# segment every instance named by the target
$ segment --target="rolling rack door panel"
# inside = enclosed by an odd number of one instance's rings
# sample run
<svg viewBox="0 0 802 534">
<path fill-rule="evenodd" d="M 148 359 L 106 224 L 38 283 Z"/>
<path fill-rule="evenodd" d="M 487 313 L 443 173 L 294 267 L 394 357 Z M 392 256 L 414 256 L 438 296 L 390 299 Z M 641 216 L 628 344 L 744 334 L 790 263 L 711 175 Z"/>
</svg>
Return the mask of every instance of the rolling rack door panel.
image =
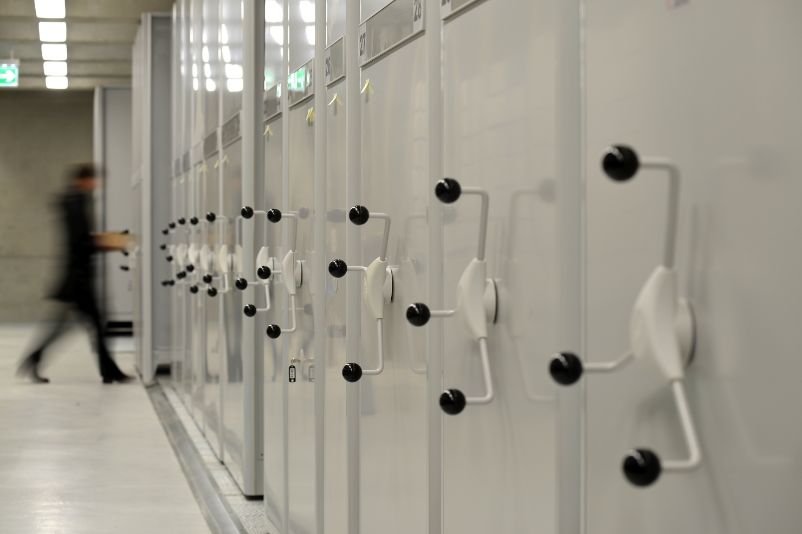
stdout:
<svg viewBox="0 0 802 534">
<path fill-rule="evenodd" d="M 794 422 L 802 399 L 798 383 L 802 288 L 798 280 L 802 257 L 795 243 L 802 218 L 795 204 L 802 192 L 799 179 L 802 114 L 796 96 L 801 74 L 795 52 L 802 44 L 796 25 L 802 12 L 799 2 L 645 2 L 612 0 L 586 3 L 585 17 L 587 225 L 587 363 L 610 362 L 627 350 L 635 356 L 613 373 L 587 376 L 587 508 L 588 534 L 635 532 L 796 533 L 802 526 L 797 500 L 802 484 L 798 475 L 802 431 Z M 656 322 L 680 347 L 659 343 L 657 351 L 645 350 L 638 325 L 630 326 L 630 317 L 649 317 L 644 294 L 660 278 L 665 295 L 650 301 L 675 312 L 674 318 L 695 321 L 695 335 L 685 333 L 669 320 Z M 625 477 L 620 466 L 635 448 L 651 450 L 655 457 L 641 453 Z M 702 456 L 693 455 L 696 440 Z M 607 148 L 625 144 L 630 150 Z M 692 314 L 683 313 L 687 301 Z"/>
</svg>

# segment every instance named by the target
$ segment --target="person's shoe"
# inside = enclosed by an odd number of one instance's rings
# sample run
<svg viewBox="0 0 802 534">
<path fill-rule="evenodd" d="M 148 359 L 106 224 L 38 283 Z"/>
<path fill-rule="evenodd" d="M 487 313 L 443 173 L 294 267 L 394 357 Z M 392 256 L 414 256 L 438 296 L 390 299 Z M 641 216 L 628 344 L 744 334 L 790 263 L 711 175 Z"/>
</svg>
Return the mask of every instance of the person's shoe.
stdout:
<svg viewBox="0 0 802 534">
<path fill-rule="evenodd" d="M 17 370 L 16 375 L 19 377 L 24 377 L 29 379 L 36 384 L 46 384 L 50 382 L 48 378 L 41 376 L 38 372 L 38 367 L 35 363 L 31 363 L 29 359 L 25 359 L 20 365 Z"/>
<path fill-rule="evenodd" d="M 111 384 L 115 382 L 120 383 L 127 383 L 132 381 L 135 379 L 133 376 L 127 375 L 121 372 L 112 376 L 105 376 L 102 380 L 103 384 Z"/>
</svg>

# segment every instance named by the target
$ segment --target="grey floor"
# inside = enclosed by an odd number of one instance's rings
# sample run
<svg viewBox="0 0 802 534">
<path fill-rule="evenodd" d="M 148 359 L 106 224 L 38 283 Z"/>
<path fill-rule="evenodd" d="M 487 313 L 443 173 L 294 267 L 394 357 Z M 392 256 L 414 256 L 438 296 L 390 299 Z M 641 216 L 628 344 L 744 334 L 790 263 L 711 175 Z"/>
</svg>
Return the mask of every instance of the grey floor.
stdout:
<svg viewBox="0 0 802 534">
<path fill-rule="evenodd" d="M 224 465 L 220 463 L 210 446 L 183 403 L 174 385 L 169 378 L 159 380 L 159 383 L 178 418 L 182 423 L 204 464 L 207 472 L 214 482 L 217 492 L 225 501 L 242 534 L 269 534 L 278 530 L 267 519 L 262 499 L 246 499 Z"/>
<path fill-rule="evenodd" d="M 209 530 L 145 391 L 140 383 L 105 386 L 101 384 L 87 337 L 82 332 L 73 331 L 53 349 L 51 361 L 44 372 L 53 382 L 47 385 L 33 385 L 14 377 L 14 370 L 33 333 L 31 326 L 0 326 L 0 533 L 7 534 L 167 534 L 206 534 Z M 133 373 L 132 354 L 120 351 L 116 357 L 126 372 Z"/>
</svg>

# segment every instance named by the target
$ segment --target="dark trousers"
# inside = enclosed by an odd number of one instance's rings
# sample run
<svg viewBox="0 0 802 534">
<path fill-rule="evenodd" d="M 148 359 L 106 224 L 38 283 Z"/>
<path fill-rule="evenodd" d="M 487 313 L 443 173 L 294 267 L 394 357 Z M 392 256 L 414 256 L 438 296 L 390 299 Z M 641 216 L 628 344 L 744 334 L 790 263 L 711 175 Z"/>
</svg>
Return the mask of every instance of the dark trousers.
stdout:
<svg viewBox="0 0 802 534">
<path fill-rule="evenodd" d="M 122 372 L 111 357 L 105 342 L 105 336 L 102 315 L 94 297 L 90 294 L 82 297 L 75 301 L 66 303 L 56 314 L 50 327 L 44 331 L 41 340 L 34 351 L 29 355 L 24 363 L 34 368 L 38 367 L 43 358 L 46 349 L 67 331 L 69 324 L 70 314 L 75 313 L 84 321 L 89 328 L 93 338 L 94 348 L 97 354 L 100 374 L 105 378 L 115 378 L 121 376 Z"/>
</svg>

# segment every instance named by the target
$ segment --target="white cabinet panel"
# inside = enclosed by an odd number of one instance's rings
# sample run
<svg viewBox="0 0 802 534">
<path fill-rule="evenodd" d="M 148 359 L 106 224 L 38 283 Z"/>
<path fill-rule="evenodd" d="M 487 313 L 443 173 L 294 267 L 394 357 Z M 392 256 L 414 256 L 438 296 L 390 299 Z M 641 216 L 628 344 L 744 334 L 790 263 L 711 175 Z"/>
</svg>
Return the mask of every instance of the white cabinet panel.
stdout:
<svg viewBox="0 0 802 534">
<path fill-rule="evenodd" d="M 796 533 L 802 524 L 795 497 L 800 491 L 798 452 L 802 435 L 791 422 L 802 401 L 796 382 L 801 288 L 797 280 L 802 258 L 793 244 L 802 219 L 792 204 L 802 191 L 796 172 L 802 162 L 799 147 L 802 119 L 795 92 L 800 76 L 795 53 L 802 43 L 797 27 L 802 11 L 798 2 L 645 2 L 614 0 L 586 3 L 587 121 L 587 361 L 612 360 L 629 346 L 629 316 L 635 298 L 649 273 L 660 262 L 666 221 L 668 181 L 664 172 L 644 168 L 624 184 L 612 182 L 600 169 L 601 152 L 612 143 L 628 143 L 643 157 L 669 158 L 681 172 L 677 250 L 680 295 L 691 300 L 698 330 L 694 359 L 685 372 L 691 414 L 701 437 L 701 466 L 690 472 L 664 472 L 652 485 L 641 489 L 629 485 L 621 472 L 621 459 L 632 446 L 653 449 L 665 463 L 688 455 L 668 382 L 653 360 L 638 359 L 614 374 L 587 377 L 587 495 L 588 533 L 636 532 L 652 534 L 684 531 L 736 534 L 759 532 Z"/>
<path fill-rule="evenodd" d="M 557 411 L 554 388 L 545 374 L 550 355 L 558 348 L 561 262 L 559 215 L 564 203 L 568 205 L 575 199 L 556 197 L 557 180 L 573 180 L 573 176 L 556 177 L 556 16 L 551 2 L 509 2 L 489 0 L 448 20 L 443 28 L 444 142 L 445 175 L 458 181 L 463 188 L 480 187 L 489 195 L 489 220 L 487 232 L 487 276 L 494 281 L 498 298 L 494 324 L 488 325 L 487 344 L 495 396 L 489 404 L 468 405 L 459 415 L 445 417 L 443 424 L 443 512 L 445 533 L 515 532 L 556 533 L 556 489 L 558 482 L 555 418 Z M 455 308 L 458 282 L 469 262 L 476 257 L 480 222 L 480 200 L 464 193 L 455 204 L 444 207 L 445 307 Z M 481 396 L 485 390 L 478 340 L 455 318 L 445 319 L 444 387 L 457 388 L 467 396 Z"/>
</svg>

